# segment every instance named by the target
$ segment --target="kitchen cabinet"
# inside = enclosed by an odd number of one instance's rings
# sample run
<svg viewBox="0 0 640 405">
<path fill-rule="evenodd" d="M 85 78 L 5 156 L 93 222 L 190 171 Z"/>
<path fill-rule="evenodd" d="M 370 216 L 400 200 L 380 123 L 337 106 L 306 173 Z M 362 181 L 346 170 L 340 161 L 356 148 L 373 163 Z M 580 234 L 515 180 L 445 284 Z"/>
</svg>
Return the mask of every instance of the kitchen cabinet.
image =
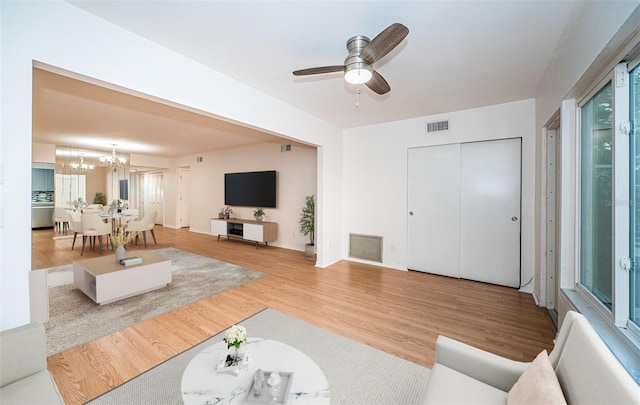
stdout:
<svg viewBox="0 0 640 405">
<path fill-rule="evenodd" d="M 54 191 L 54 185 L 55 179 L 54 170 L 50 169 L 32 168 L 32 191 Z"/>
</svg>

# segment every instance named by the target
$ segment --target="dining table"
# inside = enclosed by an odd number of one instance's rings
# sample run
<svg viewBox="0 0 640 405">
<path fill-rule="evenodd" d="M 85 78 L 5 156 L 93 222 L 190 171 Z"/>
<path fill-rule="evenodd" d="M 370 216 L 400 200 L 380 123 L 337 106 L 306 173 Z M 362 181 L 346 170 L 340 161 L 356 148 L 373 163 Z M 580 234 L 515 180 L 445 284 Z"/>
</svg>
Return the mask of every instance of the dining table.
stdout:
<svg viewBox="0 0 640 405">
<path fill-rule="evenodd" d="M 116 234 L 118 231 L 118 229 L 122 227 L 122 219 L 124 218 L 130 220 L 135 219 L 138 215 L 123 213 L 105 213 L 101 214 L 97 214 L 103 219 L 109 221 L 112 225 L 112 234 Z"/>
</svg>

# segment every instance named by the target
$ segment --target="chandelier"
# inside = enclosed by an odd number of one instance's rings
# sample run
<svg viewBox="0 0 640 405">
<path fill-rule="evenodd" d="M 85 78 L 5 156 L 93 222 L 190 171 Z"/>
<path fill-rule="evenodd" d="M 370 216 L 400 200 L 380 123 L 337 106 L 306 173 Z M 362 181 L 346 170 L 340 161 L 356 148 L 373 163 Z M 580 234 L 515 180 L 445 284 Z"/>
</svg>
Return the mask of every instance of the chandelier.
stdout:
<svg viewBox="0 0 640 405">
<path fill-rule="evenodd" d="M 116 144 L 112 144 L 113 148 L 112 150 L 112 154 L 109 156 L 103 156 L 99 157 L 101 164 L 106 165 L 112 167 L 120 167 L 125 165 L 127 161 L 126 158 L 117 155 L 115 149 Z"/>
<path fill-rule="evenodd" d="M 80 155 L 80 163 L 70 163 L 70 166 L 72 170 L 77 171 L 87 172 L 92 171 L 95 169 L 95 165 L 89 164 L 84 163 L 83 157 L 84 156 Z"/>
</svg>

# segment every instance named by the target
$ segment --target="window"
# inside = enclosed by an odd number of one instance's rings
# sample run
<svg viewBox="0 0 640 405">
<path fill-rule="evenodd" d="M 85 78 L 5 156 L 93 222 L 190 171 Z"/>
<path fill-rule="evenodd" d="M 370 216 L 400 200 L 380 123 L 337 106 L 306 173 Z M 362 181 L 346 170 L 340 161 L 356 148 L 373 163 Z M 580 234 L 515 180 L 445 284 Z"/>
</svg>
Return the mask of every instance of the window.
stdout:
<svg viewBox="0 0 640 405">
<path fill-rule="evenodd" d="M 578 290 L 615 325 L 634 332 L 640 337 L 640 65 L 636 63 L 629 73 L 626 64 L 621 64 L 590 93 L 580 104 L 579 133 L 580 142 L 579 153 L 579 265 Z M 624 263 L 629 257 L 629 267 Z"/>
<path fill-rule="evenodd" d="M 613 223 L 613 128 L 613 112 L 612 87 L 610 82 L 593 97 L 583 105 L 581 113 L 581 162 L 580 263 L 580 284 L 610 310 L 612 309 Z"/>
<path fill-rule="evenodd" d="M 73 207 L 73 202 L 79 199 L 79 198 L 86 202 L 86 176 L 78 174 L 71 175 L 67 174 L 56 174 L 55 177 L 55 206 L 69 208 Z"/>
</svg>

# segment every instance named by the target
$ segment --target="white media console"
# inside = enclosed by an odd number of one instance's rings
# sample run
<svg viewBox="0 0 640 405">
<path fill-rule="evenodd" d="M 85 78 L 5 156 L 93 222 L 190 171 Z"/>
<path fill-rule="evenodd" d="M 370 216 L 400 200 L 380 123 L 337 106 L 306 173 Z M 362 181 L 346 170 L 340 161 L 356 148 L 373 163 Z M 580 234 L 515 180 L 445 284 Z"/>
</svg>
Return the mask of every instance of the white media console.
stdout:
<svg viewBox="0 0 640 405">
<path fill-rule="evenodd" d="M 277 223 L 272 222 L 238 219 L 223 219 L 211 218 L 211 233 L 218 236 L 218 242 L 221 236 L 255 242 L 257 247 L 259 243 L 263 243 L 267 245 L 277 239 Z"/>
</svg>

